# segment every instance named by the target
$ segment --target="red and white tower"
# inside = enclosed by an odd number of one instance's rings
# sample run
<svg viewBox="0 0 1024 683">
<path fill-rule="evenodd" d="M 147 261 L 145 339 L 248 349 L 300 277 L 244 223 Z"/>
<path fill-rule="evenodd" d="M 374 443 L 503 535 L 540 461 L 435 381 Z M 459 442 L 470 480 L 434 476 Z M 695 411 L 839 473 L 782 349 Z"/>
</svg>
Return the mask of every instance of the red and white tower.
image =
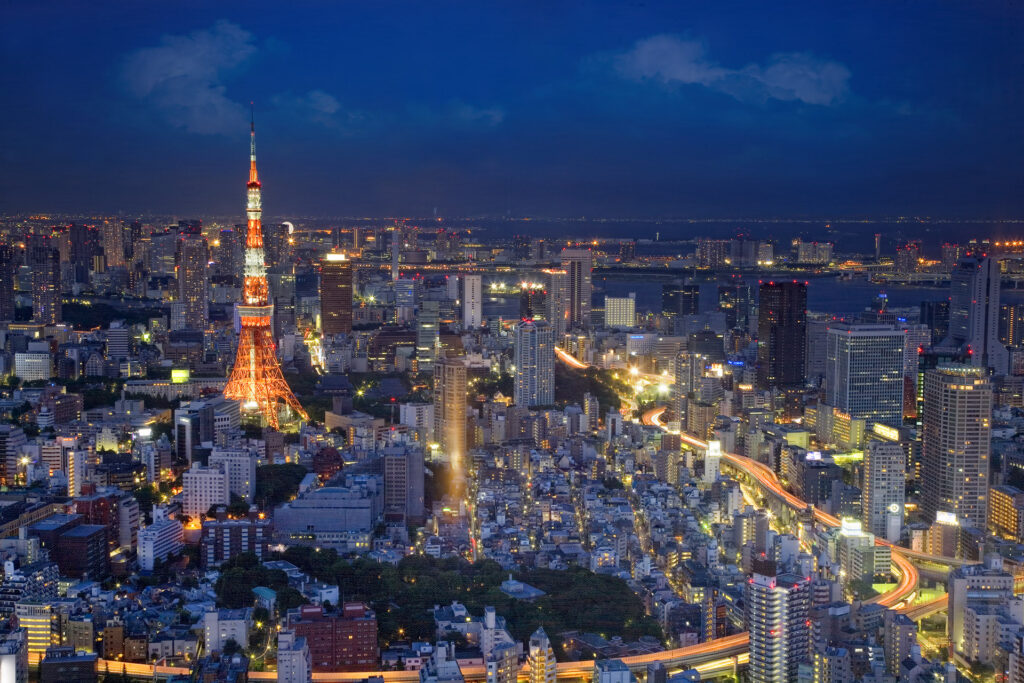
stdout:
<svg viewBox="0 0 1024 683">
<path fill-rule="evenodd" d="M 251 146 L 249 180 L 247 186 L 247 229 L 244 254 L 243 291 L 242 301 L 238 308 L 240 323 L 240 334 L 235 363 L 224 392 L 226 398 L 242 401 L 243 411 L 261 413 L 268 425 L 278 429 L 281 403 L 285 404 L 305 419 L 309 418 L 286 382 L 277 359 L 272 330 L 273 305 L 269 303 L 261 219 L 261 187 L 256 167 L 254 120 L 251 125 Z"/>
</svg>

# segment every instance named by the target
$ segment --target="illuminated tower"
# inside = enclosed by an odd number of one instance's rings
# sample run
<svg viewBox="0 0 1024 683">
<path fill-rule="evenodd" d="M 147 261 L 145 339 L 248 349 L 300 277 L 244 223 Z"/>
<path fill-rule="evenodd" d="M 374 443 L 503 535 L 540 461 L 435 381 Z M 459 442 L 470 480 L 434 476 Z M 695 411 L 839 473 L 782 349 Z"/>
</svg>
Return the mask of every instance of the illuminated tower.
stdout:
<svg viewBox="0 0 1024 683">
<path fill-rule="evenodd" d="M 237 309 L 240 325 L 240 331 L 235 365 L 224 391 L 225 398 L 242 401 L 244 410 L 261 413 L 267 424 L 276 429 L 279 423 L 279 403 L 283 402 L 305 419 L 309 419 L 287 384 L 277 360 L 272 330 L 273 307 L 269 301 L 261 222 L 261 184 L 258 179 L 255 157 L 254 122 L 251 127 L 251 151 L 249 180 L 247 186 L 247 227 L 245 240 L 242 301 Z"/>
</svg>

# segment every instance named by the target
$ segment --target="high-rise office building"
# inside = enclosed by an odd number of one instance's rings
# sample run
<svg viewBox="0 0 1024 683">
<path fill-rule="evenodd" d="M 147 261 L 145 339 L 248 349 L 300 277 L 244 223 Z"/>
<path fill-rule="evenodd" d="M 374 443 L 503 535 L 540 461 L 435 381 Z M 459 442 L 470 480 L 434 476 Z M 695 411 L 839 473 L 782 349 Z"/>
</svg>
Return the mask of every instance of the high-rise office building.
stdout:
<svg viewBox="0 0 1024 683">
<path fill-rule="evenodd" d="M 676 283 L 662 285 L 662 313 L 667 317 L 672 318 L 699 313 L 700 285 L 687 285 Z"/>
<path fill-rule="evenodd" d="M 580 328 L 585 329 L 590 326 L 590 316 L 592 289 L 592 275 L 593 259 L 592 252 L 588 249 L 563 249 L 562 254 L 562 267 L 566 270 L 568 277 L 567 301 L 568 305 L 568 329 Z"/>
<path fill-rule="evenodd" d="M 320 281 L 321 327 L 324 335 L 350 334 L 352 330 L 353 310 L 353 279 L 352 264 L 343 253 L 328 253 L 321 264 Z"/>
<path fill-rule="evenodd" d="M 945 339 L 949 331 L 949 321 L 950 301 L 922 301 L 920 305 L 920 323 L 926 325 L 932 330 L 931 341 L 932 344 L 936 344 Z"/>
<path fill-rule="evenodd" d="M 533 319 L 535 318 L 546 319 L 547 315 L 546 300 L 546 291 L 543 284 L 535 282 L 522 282 L 520 285 L 520 319 Z"/>
<path fill-rule="evenodd" d="M 751 304 L 751 287 L 746 284 L 731 284 L 718 286 L 718 309 L 726 314 L 726 323 L 730 329 L 746 329 L 748 324 Z"/>
<path fill-rule="evenodd" d="M 1024 346 L 1024 305 L 1017 303 L 1006 303 L 1000 305 L 999 330 L 999 341 L 1007 347 L 1018 348 Z"/>
<path fill-rule="evenodd" d="M 439 301 L 428 300 L 421 303 L 416 320 L 416 354 L 419 370 L 423 372 L 433 371 L 440 348 L 440 326 Z"/>
<path fill-rule="evenodd" d="M 826 368 L 825 377 L 826 403 L 843 411 L 853 418 L 895 425 L 901 424 L 903 417 L 905 331 L 887 325 L 835 323 L 829 325 L 826 340 Z"/>
<path fill-rule="evenodd" d="M 887 442 L 872 440 L 867 443 L 864 450 L 863 481 L 861 499 L 862 521 L 866 530 L 875 535 L 893 542 L 898 540 L 904 514 L 905 491 L 907 456 L 901 444 L 894 442 Z"/>
<path fill-rule="evenodd" d="M 985 529 L 986 522 L 991 430 L 992 390 L 984 368 L 946 365 L 926 371 L 924 381 L 923 429 L 922 442 L 922 508 L 928 521 L 933 521 L 939 512 L 955 514 L 957 520 L 979 529 Z"/>
<path fill-rule="evenodd" d="M 15 261 L 15 252 L 13 246 L 6 242 L 0 242 L 0 321 L 13 321 L 15 312 L 15 274 L 17 270 L 17 265 Z"/>
<path fill-rule="evenodd" d="M 551 327 L 544 321 L 527 321 L 517 324 L 515 334 L 515 393 L 514 397 L 516 405 L 526 407 L 552 405 L 554 401 L 554 343 Z"/>
<path fill-rule="evenodd" d="M 461 288 L 462 320 L 464 329 L 478 329 L 482 323 L 482 276 L 473 274 L 460 276 Z"/>
<path fill-rule="evenodd" d="M 182 304 L 182 316 L 185 329 L 202 330 L 206 328 L 209 318 L 209 304 L 208 299 L 209 283 L 208 266 L 210 258 L 206 239 L 201 233 L 189 232 L 180 236 L 176 258 L 176 271 L 178 287 L 178 302 Z"/>
<path fill-rule="evenodd" d="M 636 324 L 635 303 L 635 294 L 631 293 L 626 297 L 605 297 L 605 326 L 612 328 L 631 328 Z"/>
<path fill-rule="evenodd" d="M 543 271 L 546 281 L 546 313 L 545 317 L 551 326 L 556 339 L 560 341 L 568 329 L 569 313 L 569 299 L 568 295 L 569 283 L 568 272 L 564 269 L 547 269 Z"/>
<path fill-rule="evenodd" d="M 1000 272 L 998 260 L 990 258 L 969 257 L 960 260 L 952 272 L 951 281 L 948 336 L 939 344 L 944 348 L 955 349 L 967 364 L 976 367 L 991 368 L 998 374 L 1008 373 L 1009 353 L 999 338 L 1000 293 Z"/>
<path fill-rule="evenodd" d="M 54 325 L 61 322 L 62 316 L 60 254 L 49 237 L 44 235 L 32 235 L 28 247 L 28 264 L 32 269 L 32 281 L 33 321 L 47 325 Z"/>
<path fill-rule="evenodd" d="M 806 338 L 807 331 L 806 310 L 807 291 L 805 282 L 763 282 L 759 289 L 759 300 L 756 380 L 759 389 L 802 387 L 805 382 Z"/>
<path fill-rule="evenodd" d="M 466 437 L 467 371 L 466 365 L 460 360 L 446 358 L 436 363 L 434 376 L 435 388 L 434 400 L 435 436 L 440 445 L 442 452 L 451 462 L 456 473 L 464 471 L 464 460 L 466 453 Z"/>
<path fill-rule="evenodd" d="M 756 559 L 753 563 L 753 574 L 748 580 L 745 592 L 745 621 L 750 634 L 749 672 L 752 683 L 782 683 L 796 680 L 799 664 L 808 660 L 810 584 L 806 577 L 777 572 L 774 560 Z"/>
</svg>

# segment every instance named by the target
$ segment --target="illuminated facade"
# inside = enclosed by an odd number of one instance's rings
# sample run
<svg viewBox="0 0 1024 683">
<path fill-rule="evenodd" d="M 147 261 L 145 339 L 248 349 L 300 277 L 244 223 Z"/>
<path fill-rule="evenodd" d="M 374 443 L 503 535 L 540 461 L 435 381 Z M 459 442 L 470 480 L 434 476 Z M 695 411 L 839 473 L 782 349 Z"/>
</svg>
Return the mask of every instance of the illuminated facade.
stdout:
<svg viewBox="0 0 1024 683">
<path fill-rule="evenodd" d="M 261 187 L 256 168 L 254 123 L 251 129 L 251 152 L 249 180 L 247 186 L 247 228 L 244 257 L 243 300 L 237 309 L 240 323 L 240 331 L 235 365 L 224 391 L 225 398 L 242 401 L 243 410 L 260 413 L 268 425 L 276 429 L 279 425 L 280 404 L 284 403 L 304 419 L 308 417 L 286 382 L 277 359 L 272 329 L 273 306 L 269 301 L 261 222 Z"/>
<path fill-rule="evenodd" d="M 352 262 L 348 260 L 344 254 L 332 253 L 326 255 L 321 265 L 320 281 L 321 327 L 324 335 L 350 334 L 352 330 L 353 308 L 353 279 Z"/>
<path fill-rule="evenodd" d="M 937 512 L 948 512 L 978 529 L 985 529 L 987 518 L 987 503 L 991 430 L 992 390 L 984 369 L 964 366 L 941 366 L 925 372 L 922 465 L 922 508 L 928 520 L 935 519 Z"/>
</svg>

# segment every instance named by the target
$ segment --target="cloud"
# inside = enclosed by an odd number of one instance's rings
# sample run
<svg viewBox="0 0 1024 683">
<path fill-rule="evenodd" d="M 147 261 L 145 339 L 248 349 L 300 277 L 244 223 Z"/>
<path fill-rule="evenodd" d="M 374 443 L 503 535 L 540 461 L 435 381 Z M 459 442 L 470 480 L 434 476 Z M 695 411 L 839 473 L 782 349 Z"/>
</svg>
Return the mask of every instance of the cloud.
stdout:
<svg viewBox="0 0 1024 683">
<path fill-rule="evenodd" d="M 456 120 L 472 124 L 478 124 L 486 126 L 496 126 L 503 122 L 506 114 L 502 108 L 497 106 L 481 107 L 461 102 L 456 102 L 451 107 L 452 115 Z"/>
<path fill-rule="evenodd" d="M 628 51 L 615 55 L 615 66 L 620 75 L 638 81 L 655 80 L 667 85 L 698 85 L 727 94 L 741 101 L 763 101 L 771 99 L 826 106 L 837 104 L 847 96 L 850 71 L 841 63 L 820 59 L 808 53 L 780 53 L 772 55 L 765 64 L 752 63 L 738 69 L 725 67 L 710 59 L 702 42 L 665 34 L 653 36 L 639 41 Z"/>
<path fill-rule="evenodd" d="M 228 98 L 222 80 L 226 74 L 246 62 L 257 51 L 253 34 L 230 22 L 221 20 L 209 28 L 196 30 L 186 35 L 169 35 L 162 38 L 159 45 L 138 50 L 128 55 L 123 64 L 122 75 L 126 87 L 131 94 L 153 106 L 172 124 L 193 133 L 206 134 L 228 134 L 236 131 L 247 119 L 247 107 Z"/>
</svg>

